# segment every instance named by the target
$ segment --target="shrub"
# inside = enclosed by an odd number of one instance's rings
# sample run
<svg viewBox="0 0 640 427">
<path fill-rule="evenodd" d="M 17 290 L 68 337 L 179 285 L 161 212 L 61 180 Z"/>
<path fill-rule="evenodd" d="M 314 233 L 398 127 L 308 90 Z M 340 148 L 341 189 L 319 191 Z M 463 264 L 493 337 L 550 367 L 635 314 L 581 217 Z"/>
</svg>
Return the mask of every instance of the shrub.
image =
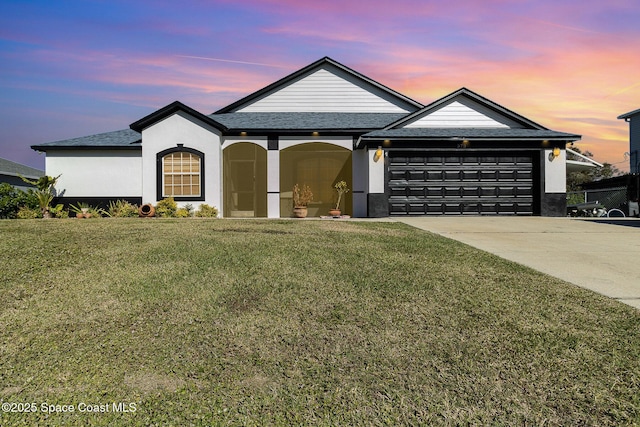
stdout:
<svg viewBox="0 0 640 427">
<path fill-rule="evenodd" d="M 138 207 L 135 205 L 130 203 L 125 200 L 118 200 L 116 201 L 110 201 L 107 211 L 108 216 L 113 217 L 138 217 Z"/>
<path fill-rule="evenodd" d="M 25 206 L 21 206 L 18 210 L 16 214 L 15 218 L 20 219 L 31 219 L 42 218 L 42 214 L 40 210 L 41 209 Z"/>
<path fill-rule="evenodd" d="M 56 218 L 60 218 L 60 219 L 69 217 L 69 213 L 68 210 L 64 210 L 64 205 L 62 204 L 58 204 L 54 207 L 50 207 L 50 213 L 51 217 Z"/>
<path fill-rule="evenodd" d="M 2 183 L 0 186 L 0 219 L 7 219 L 16 218 L 17 214 L 21 207 L 34 208 L 38 208 L 38 203 L 33 191 L 25 192 L 14 187 L 7 183 Z"/>
<path fill-rule="evenodd" d="M 210 206 L 207 204 L 201 204 L 199 208 L 195 213 L 197 217 L 217 217 L 218 215 L 218 209 L 215 207 Z"/>
<path fill-rule="evenodd" d="M 176 203 L 173 197 L 169 197 L 158 202 L 155 208 L 157 217 L 163 217 L 165 218 L 176 217 L 176 213 L 178 208 Z"/>
<path fill-rule="evenodd" d="M 175 216 L 179 218 L 187 218 L 191 216 L 189 210 L 183 207 L 177 209 Z"/>
</svg>

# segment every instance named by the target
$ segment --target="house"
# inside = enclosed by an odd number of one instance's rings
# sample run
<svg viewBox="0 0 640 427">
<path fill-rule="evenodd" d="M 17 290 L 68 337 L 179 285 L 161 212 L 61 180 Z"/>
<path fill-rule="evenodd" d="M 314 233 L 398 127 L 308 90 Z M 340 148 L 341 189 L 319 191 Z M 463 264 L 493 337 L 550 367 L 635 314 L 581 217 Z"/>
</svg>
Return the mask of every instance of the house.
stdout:
<svg viewBox="0 0 640 427">
<path fill-rule="evenodd" d="M 630 147 L 629 151 L 630 159 L 630 174 L 636 174 L 640 173 L 640 108 L 617 117 L 618 119 L 622 119 L 629 123 L 630 139 Z"/>
<path fill-rule="evenodd" d="M 218 207 L 224 217 L 291 217 L 293 185 L 309 185 L 315 197 L 309 207 L 309 216 L 324 216 L 334 202 L 333 184 L 344 179 L 350 189 L 341 208 L 344 213 L 357 217 L 384 217 L 392 215 L 490 214 L 565 216 L 566 144 L 580 139 L 579 135 L 550 130 L 468 89 L 462 88 L 425 106 L 333 60 L 327 56 L 211 114 L 206 115 L 176 101 L 131 124 L 129 128 L 103 134 L 34 145 L 33 149 L 46 152 L 46 174 L 60 177 L 57 188 L 64 191 L 63 201 L 105 202 L 112 199 L 125 199 L 137 203 L 154 203 L 172 195 L 181 205 L 206 203 Z"/>
<path fill-rule="evenodd" d="M 14 162 L 0 157 L 0 183 L 7 183 L 18 189 L 25 191 L 30 188 L 34 188 L 34 186 L 23 181 L 20 177 L 24 177 L 30 180 L 37 180 L 46 173 L 44 171 Z"/>
</svg>

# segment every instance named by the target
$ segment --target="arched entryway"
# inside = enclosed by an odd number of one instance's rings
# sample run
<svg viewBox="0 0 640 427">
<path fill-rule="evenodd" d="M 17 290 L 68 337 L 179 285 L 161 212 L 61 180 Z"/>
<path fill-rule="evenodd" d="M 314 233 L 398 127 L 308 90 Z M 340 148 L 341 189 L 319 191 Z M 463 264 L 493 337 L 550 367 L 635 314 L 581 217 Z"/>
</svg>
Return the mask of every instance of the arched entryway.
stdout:
<svg viewBox="0 0 640 427">
<path fill-rule="evenodd" d="M 292 191 L 294 184 L 309 186 L 313 194 L 313 201 L 308 207 L 308 215 L 317 217 L 327 215 L 329 210 L 335 205 L 337 195 L 334 189 L 336 183 L 343 180 L 347 182 L 348 188 L 352 190 L 352 152 L 348 149 L 327 143 L 317 142 L 296 145 L 285 149 L 280 152 L 280 193 L 281 197 L 280 210 L 280 217 L 291 217 L 293 208 Z M 352 215 L 352 191 L 346 194 L 341 203 L 341 208 L 344 214 Z"/>
<path fill-rule="evenodd" d="M 224 217 L 267 217 L 267 151 L 259 145 L 248 142 L 240 142 L 231 145 L 223 150 L 223 171 Z"/>
</svg>

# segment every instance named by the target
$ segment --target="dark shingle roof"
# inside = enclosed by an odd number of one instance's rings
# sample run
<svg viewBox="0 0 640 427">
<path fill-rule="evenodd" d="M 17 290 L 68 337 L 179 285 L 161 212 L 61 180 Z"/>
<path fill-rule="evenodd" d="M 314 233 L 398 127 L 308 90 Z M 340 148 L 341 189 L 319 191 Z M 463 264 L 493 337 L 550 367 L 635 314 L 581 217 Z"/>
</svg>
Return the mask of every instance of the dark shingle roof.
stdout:
<svg viewBox="0 0 640 427">
<path fill-rule="evenodd" d="M 6 159 L 0 158 L 0 175 L 18 176 L 21 175 L 27 178 L 33 179 L 34 178 L 38 178 L 44 175 L 45 173 L 44 171 L 14 162 Z"/>
<path fill-rule="evenodd" d="M 436 139 L 451 138 L 497 139 L 556 139 L 577 140 L 581 136 L 572 134 L 543 129 L 501 128 L 401 128 L 399 129 L 391 129 L 377 130 L 367 133 L 362 136 L 363 139 L 381 139 L 404 138 Z"/>
<path fill-rule="evenodd" d="M 229 129 L 240 131 L 263 130 L 357 130 L 363 131 L 382 128 L 391 123 L 403 117 L 408 113 L 316 113 L 304 112 L 300 113 L 292 112 L 271 113 L 265 112 L 240 112 L 234 113 L 213 114 L 209 116 Z"/>
<path fill-rule="evenodd" d="M 618 119 L 627 119 L 639 114 L 640 114 L 640 109 L 638 109 L 621 115 L 616 118 Z"/>
<path fill-rule="evenodd" d="M 95 149 L 108 148 L 131 149 L 140 149 L 141 145 L 141 134 L 130 129 L 121 130 L 93 135 L 82 137 L 40 144 L 31 146 L 32 149 L 40 151 L 46 151 L 53 148 L 58 149 L 91 148 Z"/>
</svg>

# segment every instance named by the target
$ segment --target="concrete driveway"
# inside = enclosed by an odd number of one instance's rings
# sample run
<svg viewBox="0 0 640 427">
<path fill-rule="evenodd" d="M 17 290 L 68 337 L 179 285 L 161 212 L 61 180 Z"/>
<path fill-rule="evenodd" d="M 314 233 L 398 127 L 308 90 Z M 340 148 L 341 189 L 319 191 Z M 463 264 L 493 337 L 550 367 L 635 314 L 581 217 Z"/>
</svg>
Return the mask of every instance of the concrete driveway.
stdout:
<svg viewBox="0 0 640 427">
<path fill-rule="evenodd" d="M 599 293 L 640 309 L 640 227 L 640 220 L 634 219 L 619 220 L 618 222 L 634 226 L 617 225 L 571 218 L 517 217 L 438 217 L 393 218 L 397 221 L 459 241 L 566 281 Z"/>
</svg>

